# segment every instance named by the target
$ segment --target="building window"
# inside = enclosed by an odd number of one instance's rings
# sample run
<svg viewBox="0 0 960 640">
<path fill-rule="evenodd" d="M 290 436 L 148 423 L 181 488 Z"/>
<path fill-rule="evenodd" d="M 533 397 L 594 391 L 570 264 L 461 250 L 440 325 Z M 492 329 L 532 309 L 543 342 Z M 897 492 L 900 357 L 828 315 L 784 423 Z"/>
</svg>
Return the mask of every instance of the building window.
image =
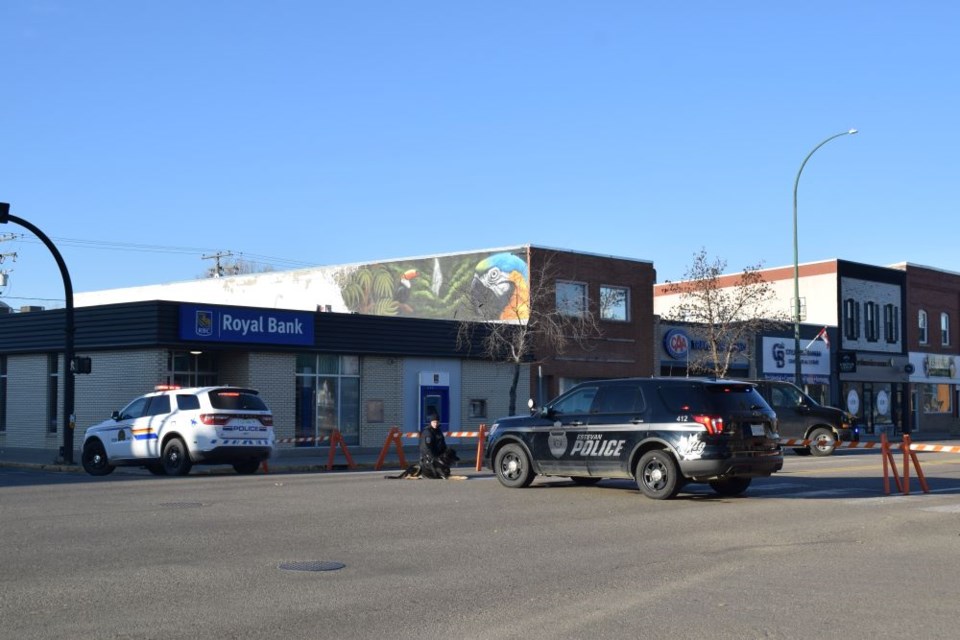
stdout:
<svg viewBox="0 0 960 640">
<path fill-rule="evenodd" d="M 556 307 L 559 312 L 565 315 L 576 316 L 583 316 L 587 308 L 587 288 L 585 283 L 582 283 L 558 280 L 556 283 Z"/>
<path fill-rule="evenodd" d="M 941 346 L 949 346 L 951 342 L 950 337 L 950 321 L 949 314 L 944 312 L 940 314 L 941 332 Z"/>
<path fill-rule="evenodd" d="M 924 414 L 948 414 L 952 413 L 951 397 L 951 385 L 943 384 L 919 384 L 920 397 L 921 407 Z"/>
<path fill-rule="evenodd" d="M 487 418 L 487 401 L 484 399 L 471 399 L 469 403 L 469 410 L 468 417 L 472 419 Z"/>
<path fill-rule="evenodd" d="M 625 287 L 610 286 L 602 285 L 600 288 L 600 317 L 604 320 L 625 322 L 629 321 L 629 289 Z"/>
<path fill-rule="evenodd" d="M 174 351 L 168 352 L 167 373 L 167 384 L 177 385 L 181 387 L 194 387 L 211 386 L 219 384 L 218 361 L 215 353 L 196 350 L 192 351 Z"/>
<path fill-rule="evenodd" d="M 299 354 L 296 358 L 296 391 L 295 434 L 298 446 L 330 446 L 328 438 L 333 430 L 339 431 L 347 444 L 359 444 L 360 402 L 360 369 L 358 356 L 343 356 L 320 354 Z"/>
<path fill-rule="evenodd" d="M 843 309 L 844 337 L 849 340 L 855 340 L 859 339 L 860 333 L 860 306 L 858 302 L 851 298 L 849 298 L 844 301 Z"/>
<path fill-rule="evenodd" d="M 920 344 L 927 344 L 928 340 L 928 320 L 926 311 L 922 309 L 918 311 L 918 336 Z"/>
<path fill-rule="evenodd" d="M 875 342 L 879 340 L 879 321 L 878 306 L 875 302 L 869 301 L 864 304 L 865 328 L 865 335 L 868 342 Z"/>
<path fill-rule="evenodd" d="M 58 421 L 58 403 L 59 375 L 58 366 L 59 358 L 58 354 L 48 354 L 47 404 L 47 432 L 53 434 L 57 433 Z"/>
<path fill-rule="evenodd" d="M 7 357 L 0 355 L 0 433 L 6 432 L 7 400 Z"/>
<path fill-rule="evenodd" d="M 884 327 L 885 339 L 887 343 L 894 344 L 899 341 L 899 308 L 892 304 L 886 304 L 884 307 Z"/>
</svg>

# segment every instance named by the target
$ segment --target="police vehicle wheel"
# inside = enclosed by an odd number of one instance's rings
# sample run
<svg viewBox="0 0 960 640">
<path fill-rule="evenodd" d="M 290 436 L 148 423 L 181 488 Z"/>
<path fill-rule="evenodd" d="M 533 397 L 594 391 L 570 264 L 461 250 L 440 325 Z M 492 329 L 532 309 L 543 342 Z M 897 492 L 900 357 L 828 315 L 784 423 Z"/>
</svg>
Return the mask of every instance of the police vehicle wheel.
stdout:
<svg viewBox="0 0 960 640">
<path fill-rule="evenodd" d="M 109 474 L 114 471 L 115 467 L 109 463 L 103 444 L 98 440 L 88 440 L 83 447 L 81 458 L 82 466 L 87 473 L 94 476 L 104 476 Z"/>
<path fill-rule="evenodd" d="M 715 480 L 709 482 L 710 487 L 718 494 L 722 496 L 734 496 L 742 494 L 749 487 L 752 479 L 749 477 L 736 476 L 732 477 L 728 477 Z"/>
<path fill-rule="evenodd" d="M 246 461 L 237 462 L 232 465 L 235 471 L 239 474 L 245 474 L 243 475 L 253 474 L 258 470 L 261 464 L 259 460 L 244 460 Z"/>
<path fill-rule="evenodd" d="M 502 485 L 512 488 L 522 488 L 527 487 L 532 483 L 534 476 L 530 461 L 523 448 L 516 444 L 507 444 L 497 452 L 494 466 L 497 477 Z"/>
<path fill-rule="evenodd" d="M 581 486 L 591 486 L 596 484 L 600 482 L 602 478 L 596 477 L 582 477 L 574 476 L 569 479 L 575 484 Z"/>
<path fill-rule="evenodd" d="M 813 441 L 809 448 L 810 453 L 814 456 L 822 457 L 831 455 L 834 451 L 836 445 L 836 441 L 834 435 L 830 430 L 824 428 L 814 429 L 809 439 Z"/>
<path fill-rule="evenodd" d="M 187 448 L 183 441 L 179 438 L 172 438 L 166 444 L 163 449 L 162 460 L 162 465 L 167 475 L 174 476 L 181 476 L 186 475 L 190 472 L 192 465 Z"/>
<path fill-rule="evenodd" d="M 674 497 L 681 487 L 679 468 L 671 455 L 663 450 L 653 450 L 644 454 L 638 462 L 635 471 L 635 477 L 639 490 L 646 496 L 653 499 L 668 499 Z"/>
<path fill-rule="evenodd" d="M 163 465 L 159 462 L 145 464 L 145 468 L 153 475 L 162 476 L 166 475 L 166 471 Z"/>
</svg>

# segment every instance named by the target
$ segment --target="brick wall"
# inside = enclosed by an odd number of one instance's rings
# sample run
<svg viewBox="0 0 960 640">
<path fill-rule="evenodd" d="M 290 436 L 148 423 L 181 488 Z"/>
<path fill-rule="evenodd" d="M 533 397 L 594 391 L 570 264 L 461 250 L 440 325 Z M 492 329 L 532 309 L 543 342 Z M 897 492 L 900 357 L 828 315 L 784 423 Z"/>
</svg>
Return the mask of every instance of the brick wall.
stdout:
<svg viewBox="0 0 960 640">
<path fill-rule="evenodd" d="M 74 412 L 76 417 L 75 448 L 79 449 L 85 429 L 110 417 L 113 411 L 121 409 L 134 398 L 153 389 L 155 385 L 163 381 L 166 370 L 166 350 L 98 352 L 93 355 L 93 373 L 75 376 Z M 62 444 L 63 408 L 63 375 L 60 376 L 57 400 L 57 433 L 49 433 L 47 429 L 47 389 L 48 375 L 47 354 L 8 355 L 7 432 L 2 441 L 5 446 L 13 447 L 57 449 Z M 63 357 L 59 361 L 59 372 L 63 372 Z"/>
<path fill-rule="evenodd" d="M 451 425 L 451 430 L 476 431 L 481 424 L 489 425 L 497 419 L 508 415 L 509 394 L 514 368 L 513 364 L 479 361 L 463 361 L 462 366 L 462 392 L 460 400 L 462 420 L 459 426 Z M 530 397 L 530 365 L 522 365 L 517 390 L 516 408 L 519 415 L 527 414 L 527 402 Z M 485 400 L 487 405 L 487 416 L 482 418 L 470 418 L 470 403 L 472 399 Z"/>
<path fill-rule="evenodd" d="M 403 374 L 402 359 L 366 356 L 361 361 L 360 436 L 360 447 L 382 447 L 390 428 L 403 425 Z M 381 422 L 370 422 L 372 406 L 382 406 L 383 414 Z"/>
<path fill-rule="evenodd" d="M 221 382 L 239 386 L 248 386 L 259 391 L 262 398 L 273 413 L 274 430 L 277 438 L 287 438 L 295 436 L 296 402 L 296 356 L 292 354 L 255 352 L 246 354 L 237 353 L 226 359 L 227 368 L 220 371 Z"/>
</svg>

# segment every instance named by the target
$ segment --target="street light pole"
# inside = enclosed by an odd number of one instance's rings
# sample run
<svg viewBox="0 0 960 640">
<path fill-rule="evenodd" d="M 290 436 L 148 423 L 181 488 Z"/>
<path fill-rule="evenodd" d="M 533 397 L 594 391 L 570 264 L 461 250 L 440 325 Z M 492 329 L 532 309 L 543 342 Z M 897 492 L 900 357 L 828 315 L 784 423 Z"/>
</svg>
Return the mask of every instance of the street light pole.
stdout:
<svg viewBox="0 0 960 640">
<path fill-rule="evenodd" d="M 793 192 L 793 241 L 794 263 L 794 349 L 795 371 L 795 383 L 798 387 L 802 387 L 802 369 L 800 343 L 800 319 L 799 271 L 798 234 L 797 196 L 800 177 L 807 162 L 816 151 L 829 142 L 841 136 L 857 134 L 857 129 L 849 129 L 849 130 L 830 136 L 814 147 L 804 159 L 796 175 Z"/>
<path fill-rule="evenodd" d="M 20 225 L 33 233 L 46 246 L 53 256 L 59 268 L 63 281 L 65 296 L 64 357 L 64 373 L 63 416 L 62 443 L 60 456 L 65 463 L 74 464 L 74 438 L 75 418 L 74 413 L 75 391 L 75 382 L 73 365 L 74 355 L 75 324 L 73 287 L 69 272 L 60 252 L 50 238 L 45 235 L 38 227 L 23 219 L 9 213 L 10 203 L 0 203 L 0 225 L 10 222 Z"/>
</svg>

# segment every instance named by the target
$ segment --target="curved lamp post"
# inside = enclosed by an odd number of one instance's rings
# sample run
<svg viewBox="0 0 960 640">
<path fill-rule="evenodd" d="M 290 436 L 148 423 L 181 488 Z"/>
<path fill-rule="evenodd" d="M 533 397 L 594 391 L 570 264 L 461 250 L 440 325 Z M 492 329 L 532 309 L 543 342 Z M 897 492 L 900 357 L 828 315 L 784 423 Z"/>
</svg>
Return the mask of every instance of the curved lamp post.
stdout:
<svg viewBox="0 0 960 640">
<path fill-rule="evenodd" d="M 797 194 L 800 177 L 807 162 L 816 151 L 829 142 L 839 137 L 856 134 L 858 129 L 851 129 L 834 135 L 825 139 L 812 149 L 802 162 L 796 176 L 793 192 L 793 236 L 794 270 L 794 334 L 795 384 L 802 389 L 802 368 L 800 344 L 800 311 L 799 278 L 798 233 Z"/>
<path fill-rule="evenodd" d="M 65 318 L 63 420 L 61 458 L 65 462 L 72 465 L 74 461 L 73 441 L 75 380 L 72 365 L 74 354 L 74 306 L 72 282 L 66 265 L 59 251 L 52 241 L 36 226 L 25 220 L 9 213 L 10 203 L 0 203 L 0 224 L 11 222 L 30 230 L 49 250 L 55 259 L 62 277 L 65 291 Z"/>
</svg>

